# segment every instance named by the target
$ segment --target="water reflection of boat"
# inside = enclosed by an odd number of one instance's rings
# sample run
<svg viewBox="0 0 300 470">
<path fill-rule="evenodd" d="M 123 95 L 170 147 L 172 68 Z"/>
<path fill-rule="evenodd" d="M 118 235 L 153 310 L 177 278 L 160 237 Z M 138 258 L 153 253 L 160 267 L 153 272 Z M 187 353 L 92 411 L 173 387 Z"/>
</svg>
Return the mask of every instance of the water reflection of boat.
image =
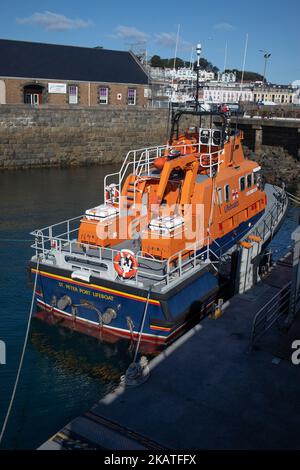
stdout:
<svg viewBox="0 0 300 470">
<path fill-rule="evenodd" d="M 124 356 L 132 359 L 135 349 L 136 343 L 133 339 L 121 338 L 103 329 L 88 327 L 72 319 L 57 316 L 38 308 L 33 318 L 43 321 L 49 326 L 58 328 L 60 337 L 74 337 L 73 334 L 80 333 L 97 340 L 97 344 L 107 359 L 108 358 L 122 353 Z M 141 342 L 139 349 L 140 354 L 145 354 L 149 357 L 159 354 L 164 349 L 164 345 L 146 342 Z M 76 339 L 78 340 L 79 336 L 77 334 Z"/>
<path fill-rule="evenodd" d="M 82 374 L 101 381 L 113 387 L 119 382 L 120 377 L 125 371 L 132 359 L 132 355 L 128 348 L 128 344 L 123 341 L 112 344 L 105 342 L 101 343 L 95 339 L 79 334 L 75 331 L 60 327 L 53 329 L 48 317 L 45 322 L 33 321 L 31 333 L 31 341 L 36 350 L 50 358 L 54 361 L 56 367 L 62 369 L 71 374 Z"/>
<path fill-rule="evenodd" d="M 264 183 L 257 163 L 244 157 L 242 145 L 243 134 L 237 130 L 231 130 L 228 114 L 216 113 L 223 124 L 217 128 L 213 124 L 214 113 L 198 111 L 178 110 L 173 117 L 170 138 L 166 145 L 130 151 L 126 157 L 119 172 L 105 176 L 104 204 L 88 210 L 81 216 L 34 232 L 36 253 L 29 264 L 33 275 L 37 275 L 36 297 L 40 318 L 53 317 L 60 318 L 65 325 L 97 337 L 125 337 L 134 341 L 141 335 L 143 344 L 165 344 L 183 332 L 191 323 L 207 315 L 225 280 L 220 274 L 224 259 L 243 242 L 245 248 L 255 245 L 265 246 L 276 230 L 285 214 L 287 201 L 284 191 Z M 197 126 L 193 125 L 180 132 L 180 121 L 188 118 L 197 122 Z M 209 118 L 211 124 L 202 125 L 202 117 Z"/>
</svg>

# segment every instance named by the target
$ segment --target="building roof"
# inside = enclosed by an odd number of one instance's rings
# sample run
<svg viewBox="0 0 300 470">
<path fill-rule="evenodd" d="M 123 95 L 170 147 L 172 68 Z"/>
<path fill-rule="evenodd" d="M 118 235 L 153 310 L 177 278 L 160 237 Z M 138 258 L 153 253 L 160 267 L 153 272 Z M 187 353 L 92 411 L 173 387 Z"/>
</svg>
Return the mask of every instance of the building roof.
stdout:
<svg viewBox="0 0 300 470">
<path fill-rule="evenodd" d="M 39 79 L 66 80 L 97 82 L 123 83 L 138 84 L 148 84 L 148 77 L 142 67 L 130 52 L 109 50 L 105 49 L 39 43 L 0 39 L 0 77 L 13 77 Z"/>
</svg>

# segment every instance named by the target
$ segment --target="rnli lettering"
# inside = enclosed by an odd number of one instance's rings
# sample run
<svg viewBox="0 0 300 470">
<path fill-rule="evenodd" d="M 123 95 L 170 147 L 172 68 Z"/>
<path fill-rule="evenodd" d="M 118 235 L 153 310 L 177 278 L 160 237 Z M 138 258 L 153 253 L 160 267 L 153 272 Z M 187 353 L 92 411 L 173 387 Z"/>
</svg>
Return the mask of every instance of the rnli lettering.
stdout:
<svg viewBox="0 0 300 470">
<path fill-rule="evenodd" d="M 235 202 L 224 207 L 224 211 L 227 212 L 239 206 L 239 201 L 235 201 Z"/>
<path fill-rule="evenodd" d="M 58 282 L 59 288 L 60 287 L 73 292 L 77 292 L 80 294 L 95 297 L 101 299 L 110 301 L 114 300 L 114 296 L 104 293 L 87 289 L 62 282 Z"/>
<path fill-rule="evenodd" d="M 256 192 L 258 188 L 256 187 L 246 192 L 246 196 L 248 196 Z"/>
</svg>

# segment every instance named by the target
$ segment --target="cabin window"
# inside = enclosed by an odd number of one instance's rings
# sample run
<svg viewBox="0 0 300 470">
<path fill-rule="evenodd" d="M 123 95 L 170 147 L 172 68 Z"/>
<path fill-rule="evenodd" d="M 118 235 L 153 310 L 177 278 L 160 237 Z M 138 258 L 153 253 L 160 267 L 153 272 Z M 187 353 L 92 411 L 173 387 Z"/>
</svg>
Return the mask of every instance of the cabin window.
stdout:
<svg viewBox="0 0 300 470">
<path fill-rule="evenodd" d="M 230 187 L 228 184 L 226 186 L 225 184 L 224 191 L 225 202 L 229 202 L 230 200 Z"/>
<path fill-rule="evenodd" d="M 248 174 L 247 177 L 247 188 L 251 187 L 252 185 L 252 174 Z"/>
<path fill-rule="evenodd" d="M 240 178 L 240 191 L 244 191 L 245 189 L 245 178 L 244 176 Z"/>
<path fill-rule="evenodd" d="M 136 103 L 136 89 L 132 88 L 128 88 L 128 105 L 135 105 Z"/>
<path fill-rule="evenodd" d="M 222 188 L 218 188 L 217 191 L 217 202 L 220 206 L 221 205 L 223 201 L 222 200 Z"/>
<path fill-rule="evenodd" d="M 100 87 L 99 90 L 99 103 L 102 104 L 108 104 L 108 87 Z"/>
<path fill-rule="evenodd" d="M 257 176 L 258 176 L 256 171 L 255 173 L 254 171 L 253 176 L 253 184 L 257 185 L 257 178 L 258 180 Z"/>
</svg>

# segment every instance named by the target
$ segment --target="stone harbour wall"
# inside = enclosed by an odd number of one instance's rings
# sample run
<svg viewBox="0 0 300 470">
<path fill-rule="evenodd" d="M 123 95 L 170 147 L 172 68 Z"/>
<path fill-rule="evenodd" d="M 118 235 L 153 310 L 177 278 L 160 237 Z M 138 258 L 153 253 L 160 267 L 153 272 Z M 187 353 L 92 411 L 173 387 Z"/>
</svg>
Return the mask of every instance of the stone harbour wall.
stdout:
<svg viewBox="0 0 300 470">
<path fill-rule="evenodd" d="M 73 109 L 67 108 L 47 108 L 43 107 L 35 108 L 19 106 L 0 105 L 0 169 L 13 169 L 37 167 L 64 166 L 98 164 L 121 161 L 129 150 L 135 148 L 141 148 L 151 145 L 157 145 L 167 140 L 167 110 L 159 109 L 132 108 L 120 109 L 115 108 L 103 109 L 86 107 Z"/>
<path fill-rule="evenodd" d="M 97 107 L 52 107 L 42 106 L 35 108 L 24 105 L 0 105 L 0 170 L 23 169 L 37 167 L 74 166 L 109 163 L 116 163 L 122 161 L 129 150 L 166 143 L 168 136 L 168 111 L 164 109 L 156 109 L 137 107 L 122 108 L 118 107 L 101 108 Z M 250 124 L 245 123 L 238 126 L 244 130 L 246 151 L 250 158 L 256 159 L 267 166 L 269 174 L 276 168 L 276 175 L 295 180 L 299 175 L 300 160 L 299 151 L 300 129 L 295 129 L 271 127 L 264 130 L 260 149 L 255 148 L 255 131 L 251 120 Z M 189 116 L 182 118 L 181 130 L 190 125 L 199 125 L 199 118 Z M 201 125 L 205 126 L 204 118 Z M 293 145 L 290 149 L 288 144 Z"/>
</svg>

